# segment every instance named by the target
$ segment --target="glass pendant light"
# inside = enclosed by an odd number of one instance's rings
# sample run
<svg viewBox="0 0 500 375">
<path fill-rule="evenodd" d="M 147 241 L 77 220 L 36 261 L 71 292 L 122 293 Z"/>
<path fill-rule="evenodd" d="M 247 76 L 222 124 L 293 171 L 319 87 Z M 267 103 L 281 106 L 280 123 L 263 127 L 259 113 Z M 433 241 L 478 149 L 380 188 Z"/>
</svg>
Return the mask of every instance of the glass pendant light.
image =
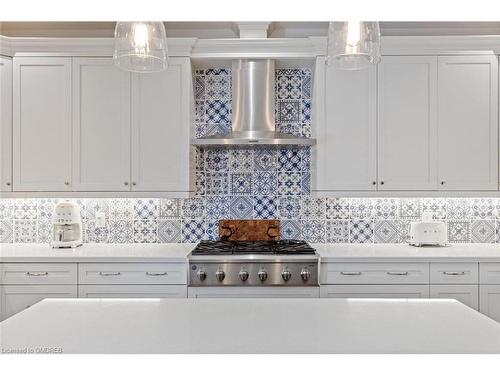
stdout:
<svg viewBox="0 0 500 375">
<path fill-rule="evenodd" d="M 135 72 L 158 72 L 166 69 L 168 65 L 167 42 L 165 28 L 163 22 L 117 22 L 115 29 L 114 40 L 114 59 L 115 65 L 125 70 Z"/>
<path fill-rule="evenodd" d="M 373 64 L 377 64 L 380 60 L 380 31 L 378 22 L 370 22 L 350 21 L 348 22 L 330 22 L 328 33 L 328 50 L 327 63 L 331 65 L 335 65 L 342 69 L 351 70 L 358 70 L 366 68 Z"/>
</svg>

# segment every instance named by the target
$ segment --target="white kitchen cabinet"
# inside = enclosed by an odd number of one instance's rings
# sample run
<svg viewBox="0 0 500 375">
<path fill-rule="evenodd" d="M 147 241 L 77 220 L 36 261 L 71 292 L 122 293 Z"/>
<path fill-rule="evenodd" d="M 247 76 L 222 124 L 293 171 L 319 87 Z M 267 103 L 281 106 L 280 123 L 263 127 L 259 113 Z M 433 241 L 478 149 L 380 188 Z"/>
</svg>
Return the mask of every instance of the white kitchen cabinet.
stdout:
<svg viewBox="0 0 500 375">
<path fill-rule="evenodd" d="M 438 56 L 438 173 L 441 190 L 498 190 L 498 62 L 496 56 L 483 56 Z"/>
<path fill-rule="evenodd" d="M 479 287 L 476 283 L 475 285 L 430 285 L 430 298 L 434 298 L 455 299 L 460 302 L 478 311 L 479 297 L 478 299 L 479 291 Z"/>
<path fill-rule="evenodd" d="M 72 124 L 73 134 L 72 152 L 73 156 L 73 191 L 130 191 L 130 126 L 131 74 L 116 67 L 111 58 L 73 58 L 73 120 Z"/>
<path fill-rule="evenodd" d="M 500 284 L 500 262 L 493 262 L 489 263 L 479 263 L 479 269 L 480 277 L 479 275 L 480 284 Z"/>
<path fill-rule="evenodd" d="M 383 262 L 377 263 L 366 263 L 356 262 L 350 263 L 330 262 L 321 264 L 320 279 L 320 284 L 429 284 L 429 263 L 387 263 Z"/>
<path fill-rule="evenodd" d="M 437 56 L 384 56 L 378 66 L 378 190 L 436 190 L 438 185 L 437 174 Z"/>
<path fill-rule="evenodd" d="M 188 287 L 188 297 L 191 298 L 319 298 L 319 287 Z"/>
<path fill-rule="evenodd" d="M 160 73 L 148 74 L 134 74 L 132 81 L 132 191 L 161 191 L 184 192 L 192 190 L 190 178 L 191 99 L 192 95 L 191 70 L 189 58 L 169 58 L 169 68 Z"/>
<path fill-rule="evenodd" d="M 323 298 L 429 298 L 429 285 L 321 285 L 320 290 L 320 297 Z"/>
<path fill-rule="evenodd" d="M 478 271 L 478 263 L 462 262 L 445 263 L 438 262 L 430 264 L 430 284 L 478 284 L 479 280 Z"/>
<path fill-rule="evenodd" d="M 77 285 L 8 285 L 0 287 L 1 291 L 2 320 L 7 318 L 21 311 L 46 298 L 77 298 Z"/>
<path fill-rule="evenodd" d="M 80 285 L 78 288 L 78 297 L 81 298 L 187 298 L 187 285 Z"/>
<path fill-rule="evenodd" d="M 13 62 L 13 191 L 71 191 L 71 58 L 49 57 L 14 57 Z"/>
<path fill-rule="evenodd" d="M 500 285 L 480 285 L 479 292 L 479 300 L 480 304 L 479 311 L 484 314 L 499 322 L 500 322 Z"/>
<path fill-rule="evenodd" d="M 479 292 L 480 312 L 500 322 L 500 262 L 493 262 L 489 263 L 479 263 L 479 279 L 480 285 Z"/>
<path fill-rule="evenodd" d="M 186 264 L 182 263 L 80 263 L 78 266 L 79 284 L 186 284 L 187 280 L 187 273 Z"/>
<path fill-rule="evenodd" d="M 6 263 L 0 264 L 0 284 L 29 284 L 33 285 L 52 284 L 77 284 L 77 267 L 76 263 L 44 263 Z"/>
<path fill-rule="evenodd" d="M 12 62 L 11 58 L 0 56 L 0 160 L 0 191 L 12 191 L 12 125 Z"/>
<path fill-rule="evenodd" d="M 377 165 L 376 152 L 376 87 L 377 74 L 376 67 L 354 71 L 341 70 L 332 66 L 326 67 L 323 59 L 319 58 L 316 62 L 315 84 L 316 88 L 315 98 L 325 98 L 318 100 L 314 125 L 316 129 L 315 136 L 317 140 L 316 155 L 317 164 L 316 183 L 312 188 L 317 191 L 358 190 L 364 191 L 376 190 L 376 169 Z"/>
</svg>

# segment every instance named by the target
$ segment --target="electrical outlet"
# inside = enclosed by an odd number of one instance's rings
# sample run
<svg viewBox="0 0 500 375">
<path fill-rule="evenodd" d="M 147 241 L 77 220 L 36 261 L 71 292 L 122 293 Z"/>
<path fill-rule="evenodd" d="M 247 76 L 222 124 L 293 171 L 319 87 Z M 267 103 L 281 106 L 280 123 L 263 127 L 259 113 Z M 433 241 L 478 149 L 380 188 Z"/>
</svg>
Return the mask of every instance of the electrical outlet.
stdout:
<svg viewBox="0 0 500 375">
<path fill-rule="evenodd" d="M 105 213 L 103 212 L 97 212 L 96 215 L 96 227 L 101 228 L 105 227 L 106 217 Z"/>
</svg>

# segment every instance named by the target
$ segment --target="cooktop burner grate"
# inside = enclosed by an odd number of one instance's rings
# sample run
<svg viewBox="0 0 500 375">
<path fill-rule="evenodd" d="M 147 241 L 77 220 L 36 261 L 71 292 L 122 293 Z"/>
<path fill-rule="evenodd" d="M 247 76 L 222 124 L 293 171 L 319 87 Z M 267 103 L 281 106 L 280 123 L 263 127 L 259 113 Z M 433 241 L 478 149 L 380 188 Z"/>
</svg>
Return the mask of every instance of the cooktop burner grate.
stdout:
<svg viewBox="0 0 500 375">
<path fill-rule="evenodd" d="M 278 255 L 283 254 L 292 254 L 296 255 L 303 254 L 315 254 L 315 250 L 304 241 L 292 240 L 280 240 L 278 241 L 201 241 L 192 252 L 193 255 L 230 255 L 253 254 L 274 254 Z"/>
</svg>

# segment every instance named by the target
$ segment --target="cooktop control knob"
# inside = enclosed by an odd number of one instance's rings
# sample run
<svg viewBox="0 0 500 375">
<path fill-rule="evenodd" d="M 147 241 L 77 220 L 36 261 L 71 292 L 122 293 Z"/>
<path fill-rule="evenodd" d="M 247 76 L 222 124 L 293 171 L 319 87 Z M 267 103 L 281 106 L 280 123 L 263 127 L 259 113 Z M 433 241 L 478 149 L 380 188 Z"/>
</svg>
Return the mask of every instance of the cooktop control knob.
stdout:
<svg viewBox="0 0 500 375">
<path fill-rule="evenodd" d="M 206 272 L 200 269 L 197 273 L 197 276 L 200 281 L 204 281 L 205 280 L 207 276 Z"/>
<path fill-rule="evenodd" d="M 243 269 L 241 271 L 240 269 L 239 275 L 238 275 L 241 281 L 245 282 L 248 279 L 249 275 L 248 271 L 247 271 Z"/>
<path fill-rule="evenodd" d="M 284 281 L 286 282 L 290 280 L 291 276 L 292 276 L 290 271 L 288 269 L 284 269 L 286 270 L 283 270 L 281 275 Z"/>
<path fill-rule="evenodd" d="M 303 268 L 301 271 L 301 277 L 304 282 L 309 280 L 311 276 L 311 272 L 306 268 Z"/>
<path fill-rule="evenodd" d="M 224 280 L 225 276 L 225 272 L 223 270 L 219 269 L 218 269 L 215 274 L 216 277 L 219 282 L 222 282 Z"/>
<path fill-rule="evenodd" d="M 263 282 L 267 279 L 268 275 L 266 271 L 264 270 L 259 270 L 258 274 L 259 280 Z"/>
</svg>

